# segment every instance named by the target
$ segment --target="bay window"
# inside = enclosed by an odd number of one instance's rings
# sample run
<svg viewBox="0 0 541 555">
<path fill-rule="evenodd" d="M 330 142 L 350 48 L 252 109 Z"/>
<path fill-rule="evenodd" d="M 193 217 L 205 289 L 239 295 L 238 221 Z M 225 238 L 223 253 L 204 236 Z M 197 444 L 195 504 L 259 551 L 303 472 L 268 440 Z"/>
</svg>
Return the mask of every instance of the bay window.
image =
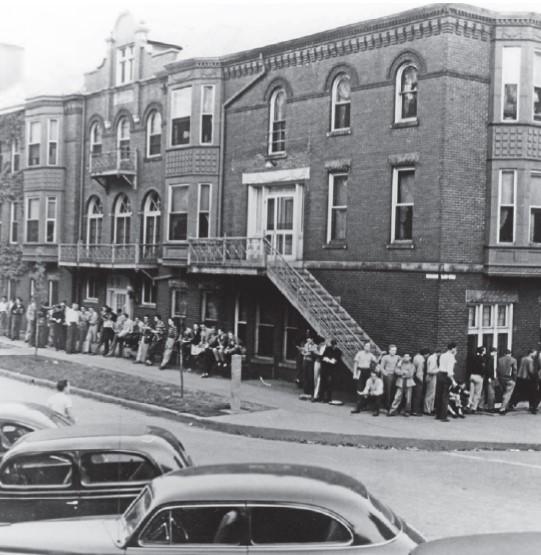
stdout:
<svg viewBox="0 0 541 555">
<path fill-rule="evenodd" d="M 190 143 L 191 112 L 192 106 L 192 86 L 179 89 L 173 90 L 171 100 L 171 146 L 185 145 Z"/>
</svg>

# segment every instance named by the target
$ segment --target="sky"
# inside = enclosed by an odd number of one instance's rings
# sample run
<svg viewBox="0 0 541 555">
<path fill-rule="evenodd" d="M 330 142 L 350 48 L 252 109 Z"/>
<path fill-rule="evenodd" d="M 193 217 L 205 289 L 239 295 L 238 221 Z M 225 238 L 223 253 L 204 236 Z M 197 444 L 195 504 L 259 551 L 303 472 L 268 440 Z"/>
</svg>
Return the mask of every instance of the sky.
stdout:
<svg viewBox="0 0 541 555">
<path fill-rule="evenodd" d="M 184 49 L 181 57 L 216 56 L 293 38 L 347 24 L 391 14 L 430 3 L 406 1 L 363 2 L 359 0 L 141 0 L 17 0 L 5 4 L 0 22 L 0 42 L 15 44 L 25 48 L 25 95 L 54 94 L 79 90 L 82 86 L 82 74 L 98 66 L 105 54 L 105 40 L 109 35 L 119 14 L 128 9 L 136 19 L 144 21 L 150 29 L 149 39 L 180 44 Z M 539 1 L 516 1 L 511 4 L 507 2 L 475 2 L 474 5 L 499 11 L 532 11 L 541 12 Z"/>
</svg>

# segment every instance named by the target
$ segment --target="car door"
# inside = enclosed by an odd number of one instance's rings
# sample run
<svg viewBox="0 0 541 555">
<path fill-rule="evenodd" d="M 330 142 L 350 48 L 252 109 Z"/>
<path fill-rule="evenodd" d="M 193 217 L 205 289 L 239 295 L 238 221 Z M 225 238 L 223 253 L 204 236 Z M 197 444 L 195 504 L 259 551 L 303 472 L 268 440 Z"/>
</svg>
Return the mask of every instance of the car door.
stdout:
<svg viewBox="0 0 541 555">
<path fill-rule="evenodd" d="M 78 514 L 82 516 L 114 514 L 122 513 L 139 493 L 146 483 L 161 473 L 157 465 L 146 456 L 140 453 L 126 451 L 98 450 L 80 451 L 77 458 L 80 481 Z"/>
<path fill-rule="evenodd" d="M 180 555 L 247 555 L 247 544 L 248 531 L 245 505 L 241 503 L 218 503 L 206 502 L 202 504 L 170 506 L 159 509 L 148 519 L 127 549 L 127 555 L 163 555 L 167 553 L 172 553 Z"/>
<path fill-rule="evenodd" d="M 7 456 L 0 467 L 0 522 L 15 522 L 25 520 L 34 520 L 71 517 L 77 514 L 78 493 L 74 485 L 74 459 L 72 453 L 60 452 L 43 453 L 17 454 L 11 457 Z"/>
</svg>

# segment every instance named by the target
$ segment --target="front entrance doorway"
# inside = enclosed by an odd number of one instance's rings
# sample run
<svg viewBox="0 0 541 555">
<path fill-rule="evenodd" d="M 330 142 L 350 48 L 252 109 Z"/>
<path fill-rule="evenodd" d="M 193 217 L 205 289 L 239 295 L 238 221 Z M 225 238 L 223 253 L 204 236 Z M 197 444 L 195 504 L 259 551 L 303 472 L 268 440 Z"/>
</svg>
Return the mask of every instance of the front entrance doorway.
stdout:
<svg viewBox="0 0 541 555">
<path fill-rule="evenodd" d="M 114 312 L 117 312 L 118 308 L 125 312 L 126 308 L 127 294 L 126 289 L 114 288 L 107 288 L 107 305 L 111 307 Z"/>
</svg>

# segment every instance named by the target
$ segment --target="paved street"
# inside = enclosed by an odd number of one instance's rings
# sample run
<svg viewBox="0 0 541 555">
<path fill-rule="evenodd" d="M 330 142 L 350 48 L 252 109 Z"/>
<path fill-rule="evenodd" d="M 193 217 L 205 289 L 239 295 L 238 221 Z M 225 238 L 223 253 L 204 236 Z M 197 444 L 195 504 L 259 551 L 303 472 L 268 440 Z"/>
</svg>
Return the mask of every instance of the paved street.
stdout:
<svg viewBox="0 0 541 555">
<path fill-rule="evenodd" d="M 232 461 L 273 461 L 307 463 L 336 468 L 356 476 L 364 481 L 371 491 L 431 538 L 463 533 L 515 530 L 539 530 L 538 501 L 541 496 L 541 454 L 537 452 L 435 452 L 361 449 L 259 440 L 207 431 L 162 418 L 152 417 L 110 404 L 74 396 L 74 411 L 80 423 L 119 423 L 136 420 L 165 426 L 179 436 L 197 463 L 208 463 Z M 26 384 L 0 377 L 0 400 L 24 399 L 44 402 L 51 393 L 50 389 Z"/>
</svg>

